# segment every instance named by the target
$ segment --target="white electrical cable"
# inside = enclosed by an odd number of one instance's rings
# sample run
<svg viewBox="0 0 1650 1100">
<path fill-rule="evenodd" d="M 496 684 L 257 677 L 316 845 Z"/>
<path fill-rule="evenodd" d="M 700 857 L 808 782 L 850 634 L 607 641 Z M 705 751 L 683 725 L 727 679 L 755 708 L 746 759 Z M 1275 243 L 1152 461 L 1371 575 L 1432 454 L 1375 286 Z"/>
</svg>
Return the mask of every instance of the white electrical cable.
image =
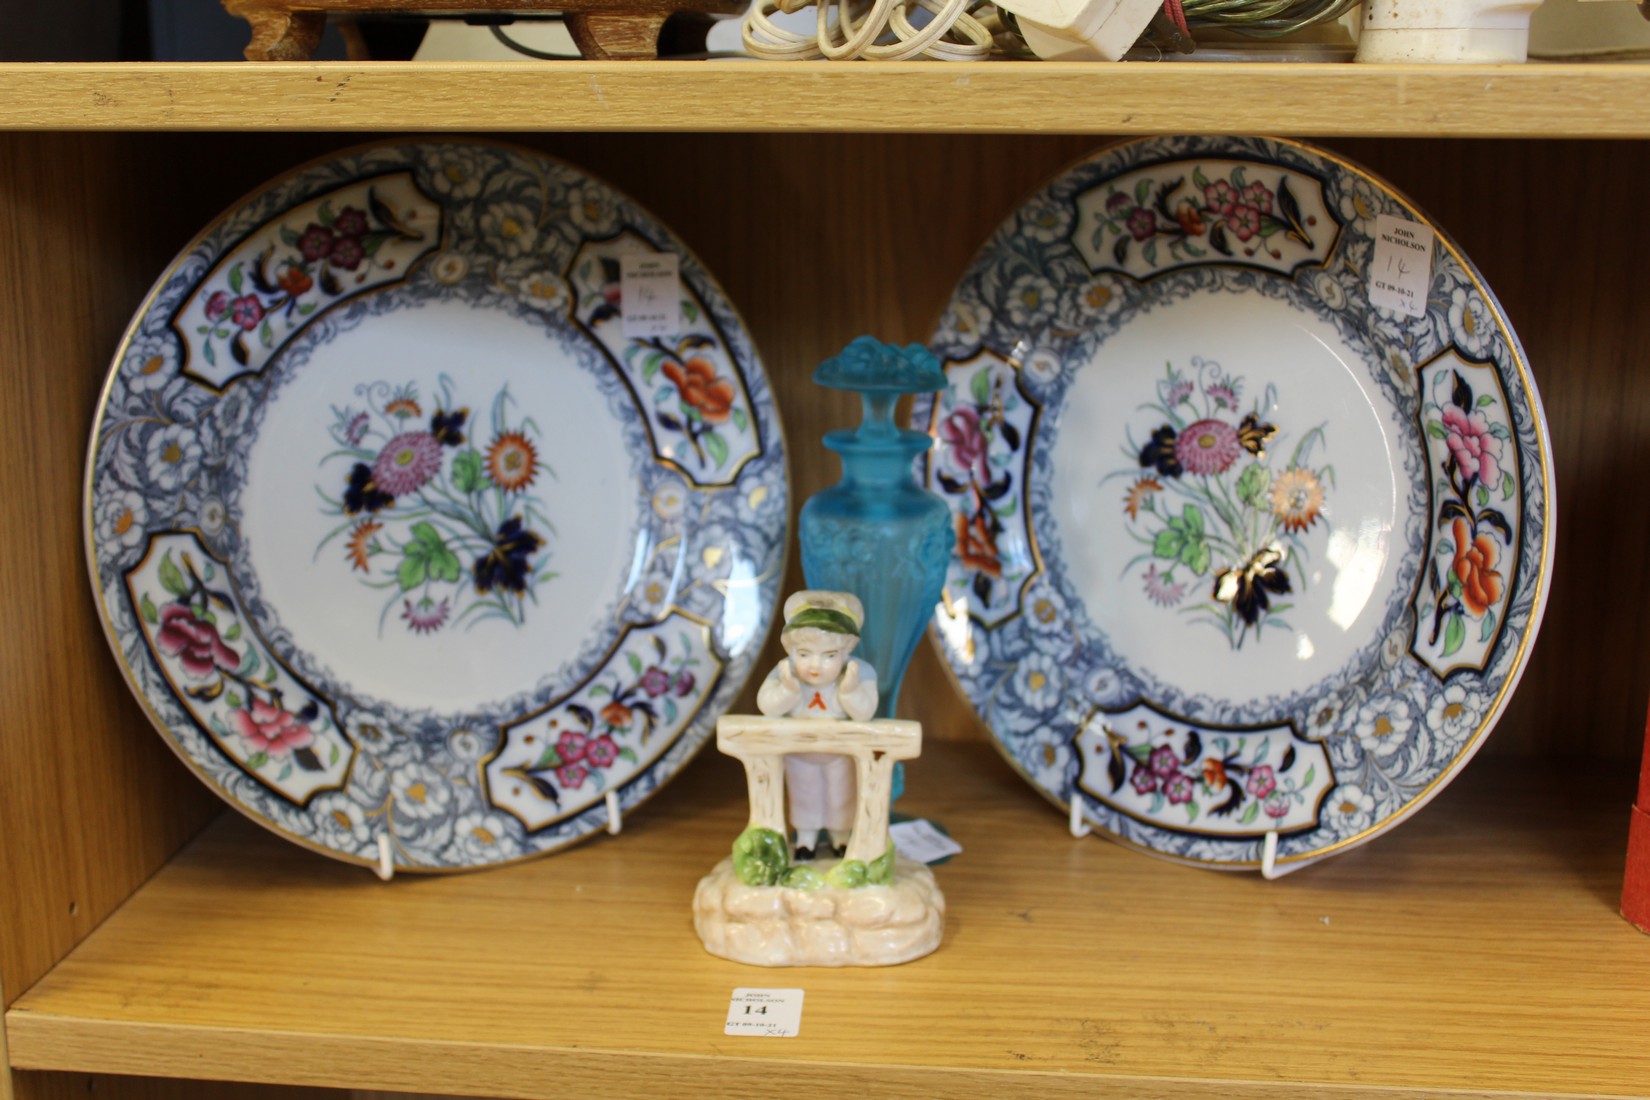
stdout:
<svg viewBox="0 0 1650 1100">
<path fill-rule="evenodd" d="M 908 60 L 923 56 L 939 60 L 960 61 L 982 59 L 990 55 L 993 45 L 991 31 L 965 10 L 970 0 L 832 0 L 818 2 L 815 34 L 808 35 L 781 28 L 769 16 L 776 11 L 792 12 L 806 5 L 795 0 L 754 0 L 741 25 L 744 48 L 754 57 L 772 60 L 851 59 Z M 909 15 L 919 6 L 934 17 L 921 29 L 913 24 Z"/>
</svg>

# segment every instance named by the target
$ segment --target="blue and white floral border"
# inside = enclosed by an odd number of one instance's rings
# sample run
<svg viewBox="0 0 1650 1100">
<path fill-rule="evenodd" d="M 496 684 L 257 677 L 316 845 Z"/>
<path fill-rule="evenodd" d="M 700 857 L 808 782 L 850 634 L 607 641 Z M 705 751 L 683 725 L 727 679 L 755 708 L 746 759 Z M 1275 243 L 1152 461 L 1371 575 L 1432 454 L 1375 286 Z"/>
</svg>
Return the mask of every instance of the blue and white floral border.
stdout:
<svg viewBox="0 0 1650 1100">
<path fill-rule="evenodd" d="M 106 633 L 130 685 L 169 744 L 198 775 L 237 808 L 286 837 L 337 858 L 376 865 L 379 839 L 367 811 L 417 788 L 420 813 L 394 814 L 393 859 L 402 870 L 453 870 L 506 862 L 554 850 L 608 826 L 603 803 L 530 834 L 516 819 L 488 804 L 479 771 L 504 721 L 563 693 L 594 670 L 628 622 L 657 621 L 676 609 L 707 623 L 724 670 L 694 720 L 663 755 L 617 790 L 621 811 L 631 811 L 677 772 L 699 749 L 746 679 L 774 612 L 788 544 L 788 478 L 782 433 L 768 380 L 742 322 L 719 286 L 680 240 L 627 197 L 576 168 L 529 150 L 487 143 L 390 143 L 338 154 L 275 180 L 210 225 L 160 279 L 121 341 L 99 406 L 89 450 L 84 517 L 88 560 Z M 610 632 L 585 640 L 578 656 L 516 695 L 455 721 L 380 700 L 357 700 L 337 672 L 320 666 L 284 632 L 274 609 L 263 603 L 236 531 L 246 452 L 266 404 L 318 344 L 384 313 L 450 297 L 536 320 L 596 381 L 624 431 L 638 488 L 625 522 L 660 539 L 681 536 L 682 553 L 633 578 L 629 592 L 615 594 Z M 191 530 L 233 566 L 240 597 L 264 641 L 333 698 L 359 752 L 348 786 L 299 807 L 277 796 L 229 760 L 179 706 L 124 592 L 124 575 L 143 555 L 151 532 Z M 396 286 L 321 310 L 260 378 L 244 378 L 221 395 L 181 375 L 185 357 L 171 318 L 225 254 L 281 213 L 360 179 L 411 169 L 422 191 L 442 203 L 447 227 L 441 249 Z M 762 447 L 728 489 L 696 490 L 656 461 L 628 390 L 605 359 L 557 308 L 502 289 L 547 271 L 561 277 L 580 245 L 627 229 L 678 253 L 681 277 L 704 304 L 751 404 Z M 565 200 L 569 215 L 552 223 L 529 248 L 491 255 L 486 217 L 518 189 Z M 450 277 L 494 260 L 491 284 Z M 157 463 L 158 449 L 180 447 L 181 462 Z M 651 604 L 637 594 L 656 589 L 670 594 L 665 604 Z M 445 255 L 459 257 L 438 279 L 436 263 Z M 727 574 L 739 564 L 750 570 L 734 584 Z M 733 599 L 746 605 L 725 615 Z"/>
<path fill-rule="evenodd" d="M 1224 839 L 1142 823 L 1081 794 L 1076 785 L 1081 763 L 1073 743 L 1090 709 L 1146 701 L 1212 723 L 1290 723 L 1306 737 L 1324 742 L 1338 779 L 1319 828 L 1281 838 L 1276 863 L 1307 862 L 1373 837 L 1415 812 L 1470 759 L 1499 717 L 1522 671 L 1544 607 L 1552 553 L 1552 472 L 1545 418 L 1522 349 L 1484 280 L 1457 247 L 1438 229 L 1426 313 L 1416 318 L 1373 306 L 1364 294 L 1379 214 L 1430 224 L 1414 205 L 1356 165 L 1305 144 L 1266 138 L 1177 137 L 1139 140 L 1108 149 L 1069 169 L 1033 196 L 988 239 L 957 287 L 930 343 L 942 361 L 963 361 L 986 349 L 1011 363 L 1040 362 L 1039 371 L 1020 371 L 1021 384 L 1045 411 L 1031 440 L 1028 494 L 1036 545 L 1044 570 L 1022 597 L 1042 613 L 1014 616 L 992 629 L 969 617 L 963 629 L 938 616 L 941 652 L 1005 756 L 1032 784 L 1063 807 L 1079 796 L 1086 819 L 1126 843 L 1185 862 L 1240 868 L 1260 867 L 1263 841 Z M 1396 557 L 1398 580 L 1374 640 L 1317 689 L 1240 707 L 1214 696 L 1179 694 L 1119 660 L 1067 577 L 1053 520 L 1051 456 L 1062 404 L 1077 365 L 1142 311 L 1207 290 L 1264 294 L 1326 318 L 1364 355 L 1372 379 L 1418 434 L 1403 468 L 1418 526 L 1400 534 L 1408 553 Z M 1417 368 L 1451 346 L 1493 366 L 1508 400 L 1522 505 L 1516 564 L 1501 633 L 1482 670 L 1460 669 L 1441 679 L 1409 655 L 1411 601 L 1425 554 L 1430 517 L 1426 447 L 1419 437 Z M 1228 261 L 1181 268 L 1142 281 L 1105 269 L 1091 270 L 1071 243 L 1078 196 L 1126 173 L 1167 163 L 1212 158 L 1241 159 L 1306 174 L 1323 184 L 1328 212 L 1342 224 L 1325 263 L 1283 275 Z M 1378 715 L 1402 716 L 1402 737 L 1374 737 L 1369 729 Z M 936 399 L 923 397 L 913 410 L 913 423 L 933 423 Z M 1100 310 L 1084 294 L 1099 280 L 1111 291 Z"/>
</svg>

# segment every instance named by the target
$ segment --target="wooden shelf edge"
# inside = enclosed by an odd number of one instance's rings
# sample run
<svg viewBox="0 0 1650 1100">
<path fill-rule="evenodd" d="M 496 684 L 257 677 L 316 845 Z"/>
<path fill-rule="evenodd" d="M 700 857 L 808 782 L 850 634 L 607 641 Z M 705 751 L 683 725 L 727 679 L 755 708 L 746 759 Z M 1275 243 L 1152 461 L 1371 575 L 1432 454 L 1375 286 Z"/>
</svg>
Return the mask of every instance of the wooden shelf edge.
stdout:
<svg viewBox="0 0 1650 1100">
<path fill-rule="evenodd" d="M 14 1069 L 166 1077 L 378 1091 L 549 1100 L 578 1095 L 668 1095 L 688 1089 L 687 1083 L 714 1081 L 717 1096 L 754 1095 L 815 1090 L 836 1095 L 863 1092 L 881 1097 L 970 1100 L 983 1096 L 1034 1096 L 1040 1100 L 1135 1099 L 1144 1096 L 1172 1096 L 1180 1100 L 1398 1100 L 1436 1097 L 1448 1090 L 1276 1080 L 1256 1081 L 1102 1073 L 1084 1074 L 939 1065 L 901 1065 L 817 1061 L 735 1053 L 740 1043 L 778 1046 L 774 1041 L 727 1038 L 727 1047 L 711 1055 L 426 1041 L 413 1044 L 370 1036 L 259 1031 L 68 1019 L 13 1008 L 5 1017 L 15 1041 Z M 1565 1094 L 1473 1089 L 1471 1097 L 1521 1100 Z M 199 1053 L 186 1066 L 148 1051 L 192 1046 Z M 1576 1097 L 1600 1095 L 1580 1088 Z"/>
<path fill-rule="evenodd" d="M 1070 133 L 1074 134 L 1253 133 L 1307 136 L 1650 137 L 1650 66 L 1595 64 L 1377 66 L 1274 63 L 1116 65 L 1023 62 L 842 64 L 826 62 L 587 62 L 167 63 L 0 63 L 0 130 L 142 130 L 864 132 Z"/>
<path fill-rule="evenodd" d="M 949 904 L 947 942 L 932 958 L 887 971 L 762 970 L 705 956 L 687 923 L 693 884 L 737 831 L 745 809 L 736 765 L 708 756 L 619 837 L 599 838 L 551 858 L 475 875 L 415 877 L 386 885 L 275 838 L 227 813 L 5 1014 L 12 1066 L 25 1069 L 532 1098 L 601 1093 L 677 1093 L 710 1076 L 727 1095 L 806 1090 L 936 1098 L 980 1095 L 1390 1098 L 1396 1096 L 1650 1095 L 1650 1060 L 1635 1029 L 1650 1009 L 1650 949 L 1603 900 L 1619 880 L 1618 807 L 1601 772 L 1564 776 L 1486 761 L 1393 835 L 1279 883 L 1176 866 L 1092 839 L 1079 842 L 985 746 L 937 745 L 915 774 L 908 809 L 948 824 L 967 850 L 939 873 Z M 744 985 L 806 988 L 803 1035 L 791 1041 L 722 1036 L 728 991 Z M 1214 942 L 1190 944 L 1164 920 L 1193 898 L 1221 930 Z"/>
</svg>

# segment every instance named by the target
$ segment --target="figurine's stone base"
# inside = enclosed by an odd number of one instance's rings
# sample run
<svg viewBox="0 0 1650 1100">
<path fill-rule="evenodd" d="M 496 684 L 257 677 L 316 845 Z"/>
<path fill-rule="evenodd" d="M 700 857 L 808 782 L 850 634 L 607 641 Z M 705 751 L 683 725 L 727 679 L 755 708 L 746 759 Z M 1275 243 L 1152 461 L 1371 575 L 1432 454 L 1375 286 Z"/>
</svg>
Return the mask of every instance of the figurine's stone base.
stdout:
<svg viewBox="0 0 1650 1100">
<path fill-rule="evenodd" d="M 828 886 L 817 890 L 747 886 L 737 879 L 730 859 L 725 859 L 698 884 L 694 902 L 694 927 L 709 953 L 735 961 L 764 966 L 876 966 L 902 963 L 927 955 L 939 945 L 943 932 L 945 901 L 927 866 L 898 857 L 891 885 L 841 889 Z"/>
</svg>

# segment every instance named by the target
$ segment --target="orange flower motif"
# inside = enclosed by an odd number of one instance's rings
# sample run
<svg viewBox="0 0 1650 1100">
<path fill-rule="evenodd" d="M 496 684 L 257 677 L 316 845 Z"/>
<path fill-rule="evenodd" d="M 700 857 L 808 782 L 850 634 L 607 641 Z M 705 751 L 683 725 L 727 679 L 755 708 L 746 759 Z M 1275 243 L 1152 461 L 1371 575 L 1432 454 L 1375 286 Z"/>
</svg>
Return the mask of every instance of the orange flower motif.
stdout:
<svg viewBox="0 0 1650 1100">
<path fill-rule="evenodd" d="M 971 517 L 959 513 L 956 517 L 956 532 L 958 551 L 965 566 L 993 577 L 1001 577 L 1002 565 L 992 532 L 983 512 L 978 512 Z"/>
<path fill-rule="evenodd" d="M 1128 490 L 1125 497 L 1125 511 L 1131 520 L 1136 519 L 1141 509 L 1152 494 L 1162 491 L 1163 485 L 1155 477 L 1144 477 L 1137 480 Z"/>
<path fill-rule="evenodd" d="M 714 367 L 703 358 L 694 358 L 680 364 L 673 360 L 666 360 L 662 367 L 663 372 L 676 388 L 683 402 L 700 413 L 707 422 L 720 423 L 729 419 L 735 395 L 734 387 L 728 379 L 717 377 Z"/>
<path fill-rule="evenodd" d="M 399 397 L 392 400 L 385 405 L 385 412 L 400 418 L 415 418 L 422 415 L 421 408 L 417 401 L 408 397 Z"/>
<path fill-rule="evenodd" d="M 1212 789 L 1221 789 L 1227 784 L 1227 775 L 1223 761 L 1217 758 L 1211 757 L 1204 761 L 1203 770 L 1203 782 Z"/>
<path fill-rule="evenodd" d="M 1183 232 L 1191 236 L 1201 235 L 1205 229 L 1205 224 L 1198 209 L 1190 202 L 1182 201 L 1178 206 L 1175 212 L 1175 217 Z"/>
<path fill-rule="evenodd" d="M 309 290 L 313 285 L 313 280 L 303 269 L 295 264 L 288 264 L 277 278 L 278 285 L 290 296 L 296 298 Z"/>
<path fill-rule="evenodd" d="M 382 523 L 371 520 L 366 520 L 357 524 L 351 533 L 346 546 L 346 555 L 354 570 L 369 572 L 368 559 L 373 550 L 372 536 L 382 528 Z"/>
<path fill-rule="evenodd" d="M 1310 527 L 1320 516 L 1324 500 L 1323 487 L 1316 475 L 1308 469 L 1293 467 L 1276 476 L 1269 493 L 1270 509 L 1285 530 L 1298 533 Z"/>
<path fill-rule="evenodd" d="M 1461 600 L 1474 615 L 1481 616 L 1490 608 L 1498 603 L 1503 593 L 1503 578 L 1494 568 L 1499 555 L 1496 545 L 1488 535 L 1479 535 L 1469 540 L 1470 528 L 1465 519 L 1458 517 L 1453 522 L 1455 541 L 1455 556 L 1452 568 L 1462 587 Z"/>
<path fill-rule="evenodd" d="M 489 449 L 486 458 L 486 468 L 488 476 L 497 486 L 508 492 L 520 491 L 530 485 L 536 477 L 537 465 L 536 451 L 531 442 L 520 432 L 504 432 L 496 438 Z"/>
<path fill-rule="evenodd" d="M 615 701 L 605 705 L 599 713 L 603 721 L 614 727 L 627 727 L 633 718 L 631 709 L 622 703 Z"/>
</svg>

